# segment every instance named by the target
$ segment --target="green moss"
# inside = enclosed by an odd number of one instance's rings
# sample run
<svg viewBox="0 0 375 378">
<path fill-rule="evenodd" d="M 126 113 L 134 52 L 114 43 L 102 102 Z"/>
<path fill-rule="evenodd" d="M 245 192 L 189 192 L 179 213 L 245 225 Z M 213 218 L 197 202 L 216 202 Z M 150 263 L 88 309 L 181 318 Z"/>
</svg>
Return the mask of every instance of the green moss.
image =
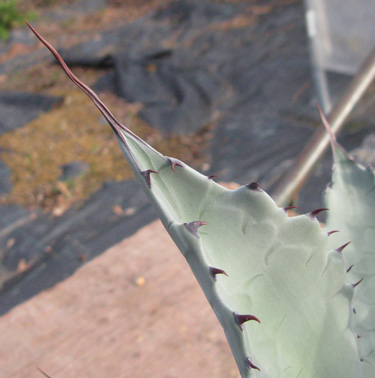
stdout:
<svg viewBox="0 0 375 378">
<path fill-rule="evenodd" d="M 37 18 L 37 14 L 33 12 L 29 12 L 25 13 L 21 11 L 18 7 L 19 0 L 0 0 L 0 39 L 5 40 L 9 39 L 10 30 L 14 27 L 23 22 L 25 18 L 29 19 L 29 20 Z"/>
</svg>

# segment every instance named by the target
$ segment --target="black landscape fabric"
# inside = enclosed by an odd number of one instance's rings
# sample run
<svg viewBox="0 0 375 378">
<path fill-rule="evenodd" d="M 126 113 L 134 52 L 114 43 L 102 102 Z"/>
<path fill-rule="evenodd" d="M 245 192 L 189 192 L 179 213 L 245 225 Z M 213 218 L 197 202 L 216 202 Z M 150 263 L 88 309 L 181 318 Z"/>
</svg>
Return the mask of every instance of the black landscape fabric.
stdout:
<svg viewBox="0 0 375 378">
<path fill-rule="evenodd" d="M 101 79 L 96 88 L 110 88 L 130 102 L 142 102 L 141 116 L 153 126 L 174 133 L 188 133 L 193 132 L 226 113 L 242 114 L 246 111 L 244 104 L 260 100 L 264 95 L 283 96 L 290 101 L 290 93 L 298 88 L 285 88 L 285 93 L 273 93 L 274 86 L 271 82 L 290 75 L 306 79 L 306 64 L 304 28 L 303 20 L 297 23 L 301 33 L 286 33 L 275 36 L 274 32 L 286 27 L 294 28 L 293 12 L 285 12 L 283 7 L 275 11 L 274 7 L 252 3 L 237 5 L 198 0 L 182 0 L 173 2 L 144 18 L 117 30 L 103 34 L 101 39 L 78 46 L 62 53 L 63 58 L 71 65 L 113 67 L 113 72 Z M 283 67 L 278 59 L 286 49 L 297 49 L 288 67 Z M 261 74 L 260 66 L 268 65 L 267 72 Z M 244 113 L 244 127 L 248 127 Z M 268 17 L 272 12 L 272 20 Z M 267 17 L 267 23 L 262 22 Z"/>
</svg>

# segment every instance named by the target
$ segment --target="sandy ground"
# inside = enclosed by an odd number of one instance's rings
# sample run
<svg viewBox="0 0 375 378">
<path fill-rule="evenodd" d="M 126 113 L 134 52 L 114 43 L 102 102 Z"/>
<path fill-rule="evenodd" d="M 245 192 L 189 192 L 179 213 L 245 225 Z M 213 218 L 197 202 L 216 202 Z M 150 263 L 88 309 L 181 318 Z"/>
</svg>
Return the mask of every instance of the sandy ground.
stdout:
<svg viewBox="0 0 375 378">
<path fill-rule="evenodd" d="M 15 308 L 0 319 L 0 377 L 19 378 L 31 378 L 44 377 L 38 368 L 53 378 L 103 378 L 107 377 L 126 378 L 142 377 L 165 378 L 239 378 L 238 372 L 221 328 L 186 263 L 158 220 L 142 229 L 133 236 L 114 246 L 76 272 L 73 276 Z"/>
</svg>

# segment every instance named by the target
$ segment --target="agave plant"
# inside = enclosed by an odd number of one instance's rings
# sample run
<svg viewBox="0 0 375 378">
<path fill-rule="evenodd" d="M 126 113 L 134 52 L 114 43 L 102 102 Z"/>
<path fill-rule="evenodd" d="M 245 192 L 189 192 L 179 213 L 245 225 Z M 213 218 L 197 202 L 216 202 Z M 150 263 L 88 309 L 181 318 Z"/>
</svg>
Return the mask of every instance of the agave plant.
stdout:
<svg viewBox="0 0 375 378">
<path fill-rule="evenodd" d="M 117 120 L 94 92 L 74 75 L 54 48 L 29 25 L 31 29 L 53 54 L 71 80 L 89 96 L 112 128 L 123 152 L 141 186 L 157 211 L 166 229 L 186 259 L 224 330 L 242 378 L 249 377 L 276 378 L 369 378 L 375 376 L 374 346 L 375 342 L 375 264 L 373 250 L 375 243 L 375 189 L 374 172 L 353 162 L 332 136 L 335 165 L 332 185 L 326 192 L 326 205 L 330 210 L 326 226 L 323 230 L 316 217 L 322 208 L 303 215 L 290 217 L 286 208 L 280 207 L 254 182 L 234 190 L 229 190 L 215 183 L 212 176 L 206 177 L 175 158 L 164 156 L 150 146 Z"/>
</svg>

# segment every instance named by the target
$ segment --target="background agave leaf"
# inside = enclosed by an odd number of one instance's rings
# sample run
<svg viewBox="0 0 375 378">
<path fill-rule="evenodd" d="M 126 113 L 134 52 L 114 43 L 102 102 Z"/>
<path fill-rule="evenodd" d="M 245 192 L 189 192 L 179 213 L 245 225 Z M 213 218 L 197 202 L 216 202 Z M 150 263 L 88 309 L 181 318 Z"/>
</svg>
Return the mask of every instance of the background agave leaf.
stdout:
<svg viewBox="0 0 375 378">
<path fill-rule="evenodd" d="M 87 93 L 108 121 L 115 132 L 125 156 L 144 190 L 156 208 L 165 227 L 185 257 L 224 329 L 242 377 L 293 378 L 320 378 L 325 377 L 360 378 L 359 361 L 355 338 L 348 326 L 352 287 L 344 284 L 346 274 L 341 255 L 336 251 L 327 252 L 328 236 L 321 229 L 316 217 L 317 212 L 290 218 L 284 209 L 278 207 L 273 201 L 255 182 L 233 191 L 226 189 L 177 160 L 163 156 L 118 122 L 94 93 L 74 76 L 54 49 L 34 31 L 56 57 L 70 78 Z"/>
<path fill-rule="evenodd" d="M 331 186 L 327 188 L 325 195 L 326 206 L 330 209 L 326 224 L 326 230 L 341 230 L 330 237 L 329 244 L 331 248 L 345 243 L 352 242 L 342 251 L 347 271 L 347 283 L 355 284 L 352 306 L 351 326 L 354 332 L 358 336 L 357 340 L 364 376 L 370 378 L 375 377 L 375 174 L 372 168 L 366 168 L 356 163 L 337 142 L 331 134 L 334 159 L 334 166 L 332 182 Z"/>
</svg>

